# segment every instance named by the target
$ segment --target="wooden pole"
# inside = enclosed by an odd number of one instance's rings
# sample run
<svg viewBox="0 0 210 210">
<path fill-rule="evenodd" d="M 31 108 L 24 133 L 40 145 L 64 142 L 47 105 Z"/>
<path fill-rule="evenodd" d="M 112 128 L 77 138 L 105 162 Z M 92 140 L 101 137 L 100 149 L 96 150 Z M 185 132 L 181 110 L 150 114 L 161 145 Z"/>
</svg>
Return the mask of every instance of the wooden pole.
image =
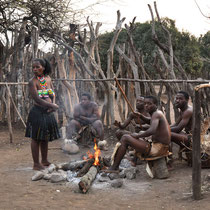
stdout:
<svg viewBox="0 0 210 210">
<path fill-rule="evenodd" d="M 6 99 L 7 103 L 6 105 L 7 107 L 7 118 L 9 131 L 10 137 L 10 143 L 13 143 L 13 132 L 11 120 L 10 104 L 10 96 L 8 91 L 6 95 L 7 101 Z"/>
<path fill-rule="evenodd" d="M 133 113 L 135 112 L 128 99 L 126 96 L 124 91 L 118 81 L 116 77 L 113 79 L 117 82 L 116 83 L 120 90 L 123 96 L 130 108 Z M 140 128 L 142 128 L 141 121 L 140 123 L 140 118 L 138 118 L 139 123 L 138 121 Z"/>
<path fill-rule="evenodd" d="M 23 124 L 26 129 L 26 125 L 23 119 L 22 118 L 22 117 L 18 110 L 12 97 L 12 95 L 9 87 L 7 83 L 6 82 L 6 87 L 9 95 L 13 104 L 15 109 Z"/>
<path fill-rule="evenodd" d="M 116 83 L 120 90 L 124 98 L 129 106 L 133 113 L 135 112 L 128 99 L 126 96 L 124 91 L 118 81 L 117 78 L 115 78 L 113 79 L 117 82 Z"/>
<path fill-rule="evenodd" d="M 201 199 L 201 155 L 200 142 L 201 122 L 201 111 L 200 106 L 201 108 L 200 94 L 198 90 L 197 91 L 195 90 L 194 106 L 193 115 L 193 136 L 192 155 L 192 160 L 193 164 L 192 173 L 192 183 L 193 197 L 196 201 L 197 200 Z"/>
</svg>

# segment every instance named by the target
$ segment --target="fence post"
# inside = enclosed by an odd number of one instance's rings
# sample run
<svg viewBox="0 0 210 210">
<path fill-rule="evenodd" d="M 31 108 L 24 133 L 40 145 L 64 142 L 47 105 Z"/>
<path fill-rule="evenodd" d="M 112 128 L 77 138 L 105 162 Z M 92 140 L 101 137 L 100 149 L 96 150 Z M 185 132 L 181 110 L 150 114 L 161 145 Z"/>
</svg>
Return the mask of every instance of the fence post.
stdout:
<svg viewBox="0 0 210 210">
<path fill-rule="evenodd" d="M 193 136 L 192 155 L 192 161 L 193 165 L 192 170 L 192 183 L 193 197 L 196 201 L 197 200 L 201 199 L 201 156 L 200 141 L 201 121 L 201 113 L 200 106 L 201 108 L 200 94 L 199 90 L 195 90 L 194 106 L 193 115 Z"/>
</svg>

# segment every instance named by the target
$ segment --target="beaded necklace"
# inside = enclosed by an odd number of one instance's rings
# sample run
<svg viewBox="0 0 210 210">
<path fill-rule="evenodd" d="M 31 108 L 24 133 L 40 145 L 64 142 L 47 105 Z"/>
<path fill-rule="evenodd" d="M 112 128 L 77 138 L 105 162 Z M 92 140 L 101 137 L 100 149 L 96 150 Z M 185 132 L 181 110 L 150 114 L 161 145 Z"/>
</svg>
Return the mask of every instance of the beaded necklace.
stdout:
<svg viewBox="0 0 210 210">
<path fill-rule="evenodd" d="M 41 77 L 37 76 L 38 81 L 39 80 L 41 88 L 43 89 L 41 90 L 46 90 L 47 88 L 47 84 L 46 80 L 44 76 L 39 76 Z"/>
<path fill-rule="evenodd" d="M 37 76 L 38 81 L 39 80 L 41 88 L 41 90 L 38 90 L 38 95 L 41 97 L 48 98 L 50 94 L 50 96 L 55 96 L 55 94 L 53 90 L 51 89 L 47 89 L 47 84 L 46 80 L 44 76 Z"/>
</svg>

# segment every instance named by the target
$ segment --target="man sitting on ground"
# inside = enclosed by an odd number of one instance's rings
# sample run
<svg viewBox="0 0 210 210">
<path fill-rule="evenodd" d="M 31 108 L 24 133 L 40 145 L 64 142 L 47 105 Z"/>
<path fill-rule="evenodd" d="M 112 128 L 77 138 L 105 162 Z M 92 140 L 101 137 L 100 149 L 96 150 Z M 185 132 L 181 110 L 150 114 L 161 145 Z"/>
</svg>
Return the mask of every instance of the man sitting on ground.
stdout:
<svg viewBox="0 0 210 210">
<path fill-rule="evenodd" d="M 81 101 L 79 104 L 75 105 L 74 110 L 73 119 L 72 119 L 67 127 L 67 137 L 68 139 L 72 139 L 78 132 L 83 126 L 91 125 L 94 129 L 96 131 L 97 137 L 101 140 L 103 140 L 104 136 L 104 130 L 103 125 L 100 119 L 100 116 L 98 106 L 95 102 L 91 101 L 91 97 L 89 93 L 83 93 L 81 97 Z"/>
<path fill-rule="evenodd" d="M 130 135 L 128 134 L 123 135 L 120 142 L 121 144 L 116 152 L 113 165 L 106 171 L 108 172 L 113 172 L 118 170 L 119 168 L 120 163 L 124 156 L 126 152 L 127 147 L 129 146 L 133 148 L 144 157 L 155 157 L 164 155 L 168 153 L 169 145 L 171 141 L 171 134 L 169 125 L 164 115 L 161 111 L 157 109 L 157 104 L 158 102 L 156 97 L 152 96 L 148 96 L 146 97 L 145 98 L 145 110 L 148 111 L 151 116 L 152 117 L 146 117 L 140 113 L 136 113 L 141 119 L 150 124 L 150 126 L 146 131 L 142 131 L 139 133 L 134 133 Z M 148 142 L 143 140 L 144 137 L 151 137 L 152 142 L 151 144 Z"/>
</svg>

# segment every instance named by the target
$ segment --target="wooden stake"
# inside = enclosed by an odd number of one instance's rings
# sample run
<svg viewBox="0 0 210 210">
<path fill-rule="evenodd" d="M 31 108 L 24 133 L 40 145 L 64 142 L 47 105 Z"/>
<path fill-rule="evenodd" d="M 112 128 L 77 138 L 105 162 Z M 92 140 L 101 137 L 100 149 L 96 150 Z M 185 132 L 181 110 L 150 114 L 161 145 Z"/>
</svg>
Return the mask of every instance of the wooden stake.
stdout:
<svg viewBox="0 0 210 210">
<path fill-rule="evenodd" d="M 130 108 L 133 113 L 135 113 L 135 112 L 128 99 L 126 96 L 124 91 L 121 86 L 116 77 L 113 79 L 117 82 L 116 83 L 120 90 L 123 96 Z M 140 122 L 140 117 L 139 119 L 138 117 L 139 121 L 140 128 L 142 128 L 142 126 Z"/>
<path fill-rule="evenodd" d="M 10 105 L 10 98 L 9 93 L 8 91 L 6 95 L 7 101 L 6 99 L 7 103 L 6 105 L 7 107 L 7 117 L 8 125 L 10 136 L 10 143 L 13 143 L 13 133 L 11 120 Z"/>
<path fill-rule="evenodd" d="M 196 91 L 195 89 L 194 107 L 193 114 L 193 136 L 192 155 L 192 161 L 193 165 L 192 170 L 192 183 L 193 197 L 196 201 L 197 200 L 201 199 L 201 157 L 200 140 L 201 122 L 201 112 L 200 108 L 201 104 L 199 91 Z"/>
<path fill-rule="evenodd" d="M 124 91 L 118 81 L 117 78 L 115 78 L 113 79 L 117 82 L 116 83 L 120 90 L 124 98 L 129 106 L 133 113 L 135 112 L 128 99 L 126 96 Z"/>
<path fill-rule="evenodd" d="M 7 83 L 4 85 L 6 85 L 8 92 L 9 95 L 13 104 L 15 109 L 17 112 L 17 113 L 21 120 L 25 128 L 26 128 L 26 125 L 23 119 L 22 118 L 22 117 L 18 110 L 12 97 L 12 95 L 9 87 Z"/>
</svg>

